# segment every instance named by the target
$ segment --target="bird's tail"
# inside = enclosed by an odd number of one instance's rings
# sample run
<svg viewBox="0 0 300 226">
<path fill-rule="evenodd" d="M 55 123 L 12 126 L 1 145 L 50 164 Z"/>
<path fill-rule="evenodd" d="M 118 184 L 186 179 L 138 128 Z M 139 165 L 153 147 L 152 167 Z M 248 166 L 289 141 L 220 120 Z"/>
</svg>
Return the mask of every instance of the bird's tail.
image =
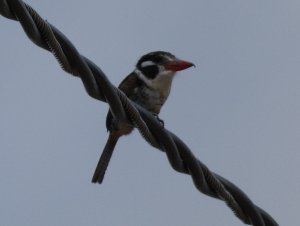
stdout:
<svg viewBox="0 0 300 226">
<path fill-rule="evenodd" d="M 109 163 L 115 147 L 117 142 L 119 138 L 119 136 L 113 133 L 110 133 L 107 141 L 100 158 L 97 165 L 92 179 L 92 183 L 97 183 L 101 184 L 104 178 L 105 173 Z"/>
</svg>

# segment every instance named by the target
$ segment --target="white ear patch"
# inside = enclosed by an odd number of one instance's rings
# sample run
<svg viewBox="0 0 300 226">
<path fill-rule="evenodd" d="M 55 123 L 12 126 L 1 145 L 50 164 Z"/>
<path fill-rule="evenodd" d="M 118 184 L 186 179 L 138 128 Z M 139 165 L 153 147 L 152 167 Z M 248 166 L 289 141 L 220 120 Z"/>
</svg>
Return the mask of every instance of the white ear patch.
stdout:
<svg viewBox="0 0 300 226">
<path fill-rule="evenodd" d="M 146 61 L 142 63 L 141 64 L 142 69 L 143 68 L 148 66 L 152 66 L 156 64 L 155 63 L 151 61 Z"/>
</svg>

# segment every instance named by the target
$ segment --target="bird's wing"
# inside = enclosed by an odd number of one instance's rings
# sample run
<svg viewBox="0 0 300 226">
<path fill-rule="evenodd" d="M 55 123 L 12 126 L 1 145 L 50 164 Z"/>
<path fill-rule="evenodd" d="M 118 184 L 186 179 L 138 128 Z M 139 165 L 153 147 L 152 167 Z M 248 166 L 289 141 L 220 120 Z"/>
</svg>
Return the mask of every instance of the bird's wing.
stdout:
<svg viewBox="0 0 300 226">
<path fill-rule="evenodd" d="M 134 89 L 135 86 L 136 88 L 139 84 L 139 80 L 136 73 L 133 72 L 127 76 L 120 84 L 118 87 L 120 90 L 124 92 L 126 96 L 130 98 L 133 93 Z"/>
<path fill-rule="evenodd" d="M 139 80 L 136 73 L 133 72 L 127 76 L 120 84 L 118 87 L 126 96 L 130 98 L 132 95 L 134 91 L 134 87 L 137 87 L 139 84 Z M 108 111 L 106 119 L 106 126 L 109 131 L 113 131 L 112 124 L 113 117 L 110 111 Z"/>
</svg>

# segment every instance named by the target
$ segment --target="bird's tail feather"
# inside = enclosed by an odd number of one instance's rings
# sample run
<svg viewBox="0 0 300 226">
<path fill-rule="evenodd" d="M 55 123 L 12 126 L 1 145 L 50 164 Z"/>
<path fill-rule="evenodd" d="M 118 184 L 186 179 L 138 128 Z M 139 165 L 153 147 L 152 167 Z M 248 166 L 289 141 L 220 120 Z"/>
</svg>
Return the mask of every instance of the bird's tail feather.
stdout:
<svg viewBox="0 0 300 226">
<path fill-rule="evenodd" d="M 119 138 L 119 136 L 115 134 L 111 133 L 110 133 L 107 141 L 100 158 L 97 165 L 92 179 L 92 183 L 97 183 L 101 184 L 104 178 L 105 173 L 109 163 L 115 147 L 117 142 Z"/>
</svg>

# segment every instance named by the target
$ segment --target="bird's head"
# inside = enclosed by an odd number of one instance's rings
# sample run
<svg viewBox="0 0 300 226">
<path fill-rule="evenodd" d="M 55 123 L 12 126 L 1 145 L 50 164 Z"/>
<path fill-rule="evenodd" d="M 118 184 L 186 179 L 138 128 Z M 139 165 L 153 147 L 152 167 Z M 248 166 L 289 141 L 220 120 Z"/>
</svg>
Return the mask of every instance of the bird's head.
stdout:
<svg viewBox="0 0 300 226">
<path fill-rule="evenodd" d="M 144 81 L 149 87 L 155 88 L 159 88 L 163 85 L 167 85 L 170 86 L 173 78 L 176 72 L 186 69 L 190 67 L 194 66 L 194 64 L 190 62 L 178 59 L 172 54 L 167 52 L 161 51 L 157 51 L 155 52 L 151 52 L 141 57 L 137 63 L 135 71 L 140 79 Z"/>
</svg>

